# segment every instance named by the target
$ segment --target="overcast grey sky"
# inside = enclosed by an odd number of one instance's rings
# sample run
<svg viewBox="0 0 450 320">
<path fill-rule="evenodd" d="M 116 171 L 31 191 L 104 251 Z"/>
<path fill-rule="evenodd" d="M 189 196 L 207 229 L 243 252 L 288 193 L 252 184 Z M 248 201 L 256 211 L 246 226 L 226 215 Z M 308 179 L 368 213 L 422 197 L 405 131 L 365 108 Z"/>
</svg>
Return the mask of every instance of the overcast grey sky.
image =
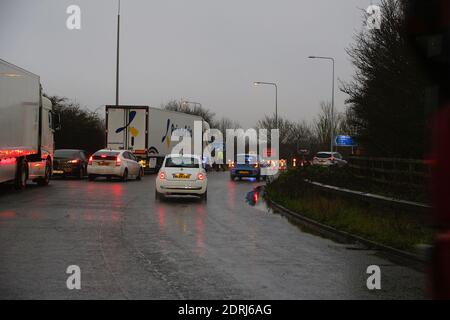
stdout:
<svg viewBox="0 0 450 320">
<path fill-rule="evenodd" d="M 122 0 L 121 21 L 121 76 L 120 103 L 158 106 L 170 100 L 182 98 L 200 102 L 219 116 L 224 116 L 240 122 L 244 127 L 253 126 L 260 117 L 274 112 L 274 91 L 272 87 L 253 87 L 253 81 L 277 82 L 279 86 L 279 115 L 293 120 L 311 120 L 317 112 L 320 101 L 331 99 L 331 63 L 326 61 L 306 59 L 310 55 L 334 56 L 336 60 L 336 77 L 345 81 L 351 78 L 353 70 L 345 50 L 353 40 L 354 33 L 362 28 L 362 12 L 372 1 L 366 0 Z M 117 0 L 0 0 L 0 58 L 40 75 L 45 90 L 48 94 L 68 97 L 92 109 L 115 102 L 115 60 Z M 81 7 L 81 30 L 67 30 L 66 25 L 67 16 L 66 8 L 73 3 Z M 342 111 L 346 96 L 336 89 L 336 107 Z"/>
</svg>

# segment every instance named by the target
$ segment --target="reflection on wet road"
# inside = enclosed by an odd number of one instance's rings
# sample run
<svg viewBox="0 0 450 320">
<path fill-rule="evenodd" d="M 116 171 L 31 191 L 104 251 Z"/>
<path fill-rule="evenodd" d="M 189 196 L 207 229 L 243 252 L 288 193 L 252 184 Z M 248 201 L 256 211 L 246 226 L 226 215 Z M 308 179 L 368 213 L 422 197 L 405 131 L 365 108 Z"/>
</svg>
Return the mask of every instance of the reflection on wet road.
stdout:
<svg viewBox="0 0 450 320">
<path fill-rule="evenodd" d="M 161 299 L 179 298 L 218 299 L 244 298 L 255 299 L 370 298 L 422 298 L 424 294 L 424 275 L 408 268 L 396 265 L 380 258 L 371 251 L 347 250 L 347 246 L 302 231 L 280 215 L 272 214 L 263 203 L 259 186 L 263 184 L 252 181 L 231 181 L 226 173 L 213 173 L 208 176 L 208 200 L 207 204 L 194 198 L 172 199 L 159 202 L 154 201 L 154 176 L 147 176 L 140 182 L 54 180 L 48 188 L 32 187 L 20 193 L 2 189 L 0 199 L 0 298 L 108 298 L 127 299 L 138 298 Z M 382 268 L 382 291 L 369 291 L 366 286 L 366 267 L 374 263 Z M 82 290 L 69 291 L 66 287 L 66 268 L 70 265 L 79 265 L 82 271 Z"/>
</svg>

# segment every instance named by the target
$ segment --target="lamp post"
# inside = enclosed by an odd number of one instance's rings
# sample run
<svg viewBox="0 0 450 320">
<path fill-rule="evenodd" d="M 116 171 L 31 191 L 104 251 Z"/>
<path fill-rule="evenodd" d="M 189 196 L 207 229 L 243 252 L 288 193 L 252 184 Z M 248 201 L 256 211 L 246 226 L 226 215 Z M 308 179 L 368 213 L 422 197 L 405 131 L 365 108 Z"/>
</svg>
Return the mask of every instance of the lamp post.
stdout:
<svg viewBox="0 0 450 320">
<path fill-rule="evenodd" d="M 120 49 L 119 51 L 120 45 L 120 4 L 121 4 L 120 0 L 118 2 L 118 7 L 117 26 L 117 38 L 116 65 L 116 108 L 119 104 L 119 59 Z"/>
<path fill-rule="evenodd" d="M 278 87 L 276 83 L 270 82 L 264 82 L 256 81 L 258 82 L 254 82 L 255 87 L 256 86 L 263 85 L 271 85 L 275 87 L 275 128 L 278 129 L 278 91 Z"/>
<path fill-rule="evenodd" d="M 321 59 L 328 60 L 332 61 L 332 99 L 331 118 L 331 122 L 330 127 L 331 125 L 330 132 L 330 151 L 333 152 L 333 146 L 334 126 L 334 100 L 335 72 L 335 61 L 333 57 L 314 56 L 310 56 L 307 58 L 314 59 Z"/>
</svg>

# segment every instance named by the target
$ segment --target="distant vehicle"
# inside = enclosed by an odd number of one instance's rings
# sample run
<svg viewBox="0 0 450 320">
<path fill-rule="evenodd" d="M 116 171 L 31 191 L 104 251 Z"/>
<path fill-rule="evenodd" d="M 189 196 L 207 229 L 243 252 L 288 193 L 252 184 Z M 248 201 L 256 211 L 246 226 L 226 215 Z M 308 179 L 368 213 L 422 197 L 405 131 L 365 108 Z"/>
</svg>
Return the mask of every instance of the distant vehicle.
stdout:
<svg viewBox="0 0 450 320">
<path fill-rule="evenodd" d="M 124 150 L 118 150 L 102 149 L 93 154 L 89 159 L 87 169 L 89 181 L 93 181 L 98 177 L 105 177 L 109 179 L 114 177 L 119 178 L 123 181 L 127 181 L 130 177 L 140 181 L 144 174 L 144 171 L 137 159 L 131 152 Z"/>
<path fill-rule="evenodd" d="M 87 172 L 88 159 L 85 152 L 86 151 L 74 149 L 59 149 L 54 151 L 53 172 L 53 176 L 60 176 L 64 177 L 71 176 L 76 177 L 82 179 L 86 176 Z"/>
<path fill-rule="evenodd" d="M 261 163 L 257 155 L 245 154 L 236 154 L 236 161 L 231 163 L 230 174 L 230 179 L 234 181 L 236 177 L 240 180 L 243 178 L 256 178 L 257 182 L 261 180 Z"/>
<path fill-rule="evenodd" d="M 192 138 L 191 153 L 194 153 L 193 139 L 194 121 L 200 121 L 202 132 L 210 127 L 200 116 L 144 106 L 106 106 L 106 132 L 107 148 L 118 150 L 127 150 L 133 153 L 138 159 L 146 170 L 150 172 L 157 172 L 161 166 L 165 156 L 171 153 L 172 149 L 179 141 L 171 141 L 172 132 L 177 129 L 181 129 L 181 136 L 185 136 L 190 135 Z"/>
<path fill-rule="evenodd" d="M 206 172 L 202 165 L 201 157 L 194 155 L 175 155 L 167 155 L 159 171 L 156 181 L 155 199 L 160 199 L 168 195 L 193 195 L 201 197 L 205 202 L 207 199 L 207 177 Z"/>
<path fill-rule="evenodd" d="M 51 101 L 43 96 L 40 77 L 0 59 L 0 183 L 13 182 L 16 189 L 24 189 L 29 179 L 41 186 L 48 185 L 52 172 L 52 168 L 54 145 L 54 131 L 59 127 L 58 119 L 53 112 Z"/>
<path fill-rule="evenodd" d="M 313 159 L 312 164 L 314 165 L 327 166 L 335 166 L 342 167 L 346 165 L 347 165 L 347 161 L 343 159 L 341 154 L 337 152 L 318 152 L 314 158 Z"/>
</svg>

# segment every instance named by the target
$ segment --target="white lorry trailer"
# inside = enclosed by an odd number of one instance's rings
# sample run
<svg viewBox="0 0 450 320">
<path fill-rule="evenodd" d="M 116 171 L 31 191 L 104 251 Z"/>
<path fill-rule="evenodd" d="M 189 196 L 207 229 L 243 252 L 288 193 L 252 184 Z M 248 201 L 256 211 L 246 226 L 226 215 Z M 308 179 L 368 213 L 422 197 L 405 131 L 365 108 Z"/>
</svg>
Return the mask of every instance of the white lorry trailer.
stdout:
<svg viewBox="0 0 450 320">
<path fill-rule="evenodd" d="M 146 171 L 157 172 L 159 169 L 165 156 L 171 153 L 172 149 L 179 142 L 171 140 L 172 132 L 177 129 L 182 129 L 186 134 L 190 134 L 192 138 L 191 153 L 194 153 L 193 133 L 195 120 L 201 122 L 202 126 L 202 132 L 210 127 L 201 117 L 180 112 L 171 111 L 145 106 L 112 106 L 106 106 L 106 142 L 107 148 L 132 151 L 144 167 Z"/>
<path fill-rule="evenodd" d="M 40 77 L 0 59 L 0 183 L 13 182 L 17 189 L 25 189 L 28 179 L 41 185 L 48 185 L 51 176 L 54 146 L 54 131 L 56 122 L 53 114 L 50 100 L 42 96 Z"/>
</svg>

